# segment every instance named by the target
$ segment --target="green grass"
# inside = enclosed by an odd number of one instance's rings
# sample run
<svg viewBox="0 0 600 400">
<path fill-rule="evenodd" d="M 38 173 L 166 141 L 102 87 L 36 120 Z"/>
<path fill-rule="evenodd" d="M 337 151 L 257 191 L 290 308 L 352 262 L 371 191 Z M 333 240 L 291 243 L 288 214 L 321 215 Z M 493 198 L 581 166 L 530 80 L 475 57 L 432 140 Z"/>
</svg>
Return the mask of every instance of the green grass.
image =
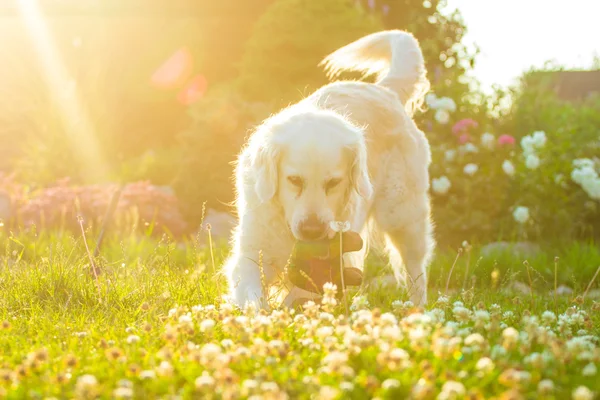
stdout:
<svg viewBox="0 0 600 400">
<path fill-rule="evenodd" d="M 457 251 L 440 250 L 431 267 L 430 303 L 424 315 L 407 303 L 407 294 L 392 288 L 380 288 L 371 279 L 365 299 L 355 298 L 353 315 L 345 319 L 340 303 L 333 309 L 317 306 L 296 314 L 279 310 L 261 315 L 252 310 L 236 311 L 220 303 L 226 281 L 215 277 L 209 251 L 192 241 L 180 243 L 134 236 L 108 239 L 97 262 L 102 272 L 96 287 L 82 238 L 64 234 L 12 234 L 0 230 L 0 349 L 0 398 L 90 398 L 94 397 L 177 398 L 246 398 L 259 393 L 265 398 L 408 398 L 452 398 L 451 385 L 477 398 L 540 398 L 545 387 L 553 386 L 547 398 L 569 398 L 580 385 L 600 394 L 600 375 L 590 373 L 599 366 L 600 307 L 593 300 L 600 282 L 595 281 L 586 299 L 580 299 L 600 263 L 600 251 L 596 245 L 571 243 L 563 248 L 554 247 L 528 260 L 528 269 L 520 258 L 505 253 L 483 259 L 476 248 L 461 254 L 450 276 Z M 573 294 L 555 297 L 549 293 L 555 285 L 555 257 L 558 257 L 557 284 L 573 288 Z M 375 254 L 369 260 L 367 277 L 380 275 L 385 261 Z M 515 343 L 502 337 L 505 327 L 515 327 L 521 334 Z M 215 249 L 217 270 L 228 250 L 222 246 Z M 514 282 L 521 282 L 531 293 L 514 290 Z M 551 321 L 547 310 L 559 317 L 559 322 Z"/>
</svg>

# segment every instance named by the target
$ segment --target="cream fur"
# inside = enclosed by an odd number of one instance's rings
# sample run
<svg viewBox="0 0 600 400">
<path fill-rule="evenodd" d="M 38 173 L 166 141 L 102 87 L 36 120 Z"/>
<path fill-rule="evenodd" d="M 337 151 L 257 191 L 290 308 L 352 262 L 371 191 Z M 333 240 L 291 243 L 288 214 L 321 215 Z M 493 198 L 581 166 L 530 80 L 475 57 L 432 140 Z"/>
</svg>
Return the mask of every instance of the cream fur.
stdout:
<svg viewBox="0 0 600 400">
<path fill-rule="evenodd" d="M 430 215 L 428 167 L 431 161 L 428 141 L 412 120 L 412 113 L 419 107 L 429 87 L 422 54 L 416 39 L 406 32 L 394 30 L 369 35 L 334 52 L 323 62 L 332 77 L 344 70 L 357 70 L 378 76 L 375 84 L 350 81 L 329 83 L 311 95 L 268 119 L 253 133 L 238 159 L 236 171 L 237 210 L 239 221 L 232 238 L 232 252 L 224 267 L 229 280 L 231 300 L 241 306 L 249 302 L 265 306 L 263 282 L 268 287 L 276 282 L 288 260 L 295 240 L 301 236 L 300 226 L 310 213 L 315 214 L 325 223 L 334 220 L 350 221 L 353 230 L 366 234 L 368 222 L 384 235 L 394 274 L 399 278 L 405 275 L 412 302 L 423 305 L 427 302 L 427 268 L 434 245 Z M 366 251 L 345 255 L 345 261 L 361 269 Z M 339 179 L 341 183 L 326 192 L 324 188 L 332 177 Z M 302 177 L 302 189 L 291 183 L 291 176 Z"/>
</svg>

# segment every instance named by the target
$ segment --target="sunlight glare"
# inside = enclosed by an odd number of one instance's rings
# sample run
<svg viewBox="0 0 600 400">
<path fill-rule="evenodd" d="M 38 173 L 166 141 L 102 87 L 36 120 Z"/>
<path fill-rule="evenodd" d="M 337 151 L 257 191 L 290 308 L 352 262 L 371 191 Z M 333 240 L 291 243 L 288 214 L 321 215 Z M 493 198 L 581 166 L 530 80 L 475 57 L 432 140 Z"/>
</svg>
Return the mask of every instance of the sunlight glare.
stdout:
<svg viewBox="0 0 600 400">
<path fill-rule="evenodd" d="M 88 179 L 102 180 L 108 176 L 107 166 L 102 155 L 95 132 L 84 106 L 78 95 L 77 82 L 71 78 L 52 40 L 50 31 L 39 8 L 37 0 L 18 0 L 19 13 L 26 27 L 43 70 L 43 77 L 53 99 L 59 109 L 64 128 L 71 143 L 81 161 L 84 170 L 84 174 Z"/>
</svg>

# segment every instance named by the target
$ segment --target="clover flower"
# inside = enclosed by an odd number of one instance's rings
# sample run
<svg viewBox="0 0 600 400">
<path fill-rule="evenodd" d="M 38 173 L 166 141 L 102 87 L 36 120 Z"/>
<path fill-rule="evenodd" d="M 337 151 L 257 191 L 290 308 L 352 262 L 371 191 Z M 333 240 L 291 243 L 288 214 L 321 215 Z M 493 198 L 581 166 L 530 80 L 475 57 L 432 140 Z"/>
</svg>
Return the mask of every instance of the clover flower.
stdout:
<svg viewBox="0 0 600 400">
<path fill-rule="evenodd" d="M 442 176 L 438 178 L 434 178 L 432 181 L 432 188 L 434 192 L 441 195 L 446 194 L 449 190 L 451 186 L 451 182 L 446 176 Z"/>
<path fill-rule="evenodd" d="M 489 149 L 493 149 L 496 141 L 495 136 L 491 133 L 487 132 L 482 134 L 481 139 L 481 143 L 483 147 Z"/>
<path fill-rule="evenodd" d="M 538 156 L 534 154 L 529 154 L 526 156 L 526 160 L 525 164 L 528 169 L 533 170 L 538 168 L 540 164 L 540 160 Z"/>
<path fill-rule="evenodd" d="M 478 167 L 477 164 L 471 163 L 470 163 L 464 166 L 463 172 L 467 175 L 472 176 L 478 171 Z"/>
</svg>

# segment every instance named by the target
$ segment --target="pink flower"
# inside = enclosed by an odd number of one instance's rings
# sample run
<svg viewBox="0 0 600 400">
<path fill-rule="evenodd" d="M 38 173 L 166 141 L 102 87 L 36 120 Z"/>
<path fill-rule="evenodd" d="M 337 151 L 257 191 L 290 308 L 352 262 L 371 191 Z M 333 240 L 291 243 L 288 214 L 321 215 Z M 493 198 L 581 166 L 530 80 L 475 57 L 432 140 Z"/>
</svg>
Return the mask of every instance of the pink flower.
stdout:
<svg viewBox="0 0 600 400">
<path fill-rule="evenodd" d="M 475 120 L 468 118 L 459 121 L 455 123 L 452 129 L 453 134 L 458 135 L 465 133 L 471 128 L 478 128 L 478 124 Z"/>
<path fill-rule="evenodd" d="M 464 144 L 470 141 L 471 138 L 469 134 L 467 133 L 462 133 L 459 138 L 459 142 L 462 144 Z"/>
<path fill-rule="evenodd" d="M 502 146 L 503 145 L 511 145 L 511 146 L 515 144 L 515 139 L 513 136 L 505 134 L 502 134 L 498 139 L 498 144 Z"/>
</svg>

